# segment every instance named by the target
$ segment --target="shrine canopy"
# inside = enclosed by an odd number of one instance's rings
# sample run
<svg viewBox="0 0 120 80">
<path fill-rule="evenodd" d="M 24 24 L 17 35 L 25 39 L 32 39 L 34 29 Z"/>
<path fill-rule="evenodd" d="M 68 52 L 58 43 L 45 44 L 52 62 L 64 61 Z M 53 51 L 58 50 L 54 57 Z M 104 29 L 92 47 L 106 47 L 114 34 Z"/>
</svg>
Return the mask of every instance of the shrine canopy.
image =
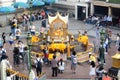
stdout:
<svg viewBox="0 0 120 80">
<path fill-rule="evenodd" d="M 48 15 L 48 20 L 49 24 L 53 24 L 51 23 L 58 18 L 64 22 L 66 24 L 68 24 L 68 17 L 69 15 L 68 14 L 64 16 L 61 16 L 60 13 L 57 12 L 56 16 L 52 16 Z"/>
</svg>

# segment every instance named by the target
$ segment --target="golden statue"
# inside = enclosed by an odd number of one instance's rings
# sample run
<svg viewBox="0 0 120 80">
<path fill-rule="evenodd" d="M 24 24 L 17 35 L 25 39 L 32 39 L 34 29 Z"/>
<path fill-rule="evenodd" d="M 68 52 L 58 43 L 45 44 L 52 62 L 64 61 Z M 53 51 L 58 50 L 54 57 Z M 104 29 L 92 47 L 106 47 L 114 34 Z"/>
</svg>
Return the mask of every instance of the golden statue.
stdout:
<svg viewBox="0 0 120 80">
<path fill-rule="evenodd" d="M 61 27 L 56 27 L 58 28 L 54 31 L 54 35 L 58 37 L 59 38 L 61 38 L 63 35 L 63 31 Z"/>
</svg>

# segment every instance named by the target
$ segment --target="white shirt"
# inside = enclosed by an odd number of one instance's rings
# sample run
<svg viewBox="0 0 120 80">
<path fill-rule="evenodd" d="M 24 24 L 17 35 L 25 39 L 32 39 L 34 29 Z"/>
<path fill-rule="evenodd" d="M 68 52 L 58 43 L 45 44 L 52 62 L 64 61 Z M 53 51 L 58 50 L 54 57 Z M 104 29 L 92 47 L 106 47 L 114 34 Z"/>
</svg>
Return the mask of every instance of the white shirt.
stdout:
<svg viewBox="0 0 120 80">
<path fill-rule="evenodd" d="M 9 76 L 8 75 L 7 80 L 11 80 L 11 77 Z"/>
<path fill-rule="evenodd" d="M 6 54 L 6 51 L 3 47 L 0 51 L 0 57 L 3 53 L 3 50 Z"/>
<path fill-rule="evenodd" d="M 25 48 L 24 44 L 21 43 L 19 46 L 19 52 L 24 52 L 24 46 Z"/>
<path fill-rule="evenodd" d="M 15 29 L 15 34 L 16 36 L 20 36 L 21 32 L 21 30 L 19 29 Z"/>
<path fill-rule="evenodd" d="M 31 26 L 30 27 L 31 31 L 34 32 L 35 32 L 35 26 L 33 25 Z"/>
<path fill-rule="evenodd" d="M 13 41 L 14 39 L 15 38 L 11 35 L 10 37 L 9 35 L 9 41 Z"/>
<path fill-rule="evenodd" d="M 60 70 L 64 70 L 65 64 L 63 61 L 61 66 L 61 62 L 59 62 L 58 65 L 59 65 L 58 69 Z"/>
<path fill-rule="evenodd" d="M 37 58 L 37 61 L 36 58 L 34 62 L 36 65 L 39 60 L 42 64 L 43 62 L 42 58 Z M 37 65 L 36 66 L 37 68 Z"/>
<path fill-rule="evenodd" d="M 116 41 L 119 41 L 120 37 L 118 36 L 117 35 Z"/>
</svg>

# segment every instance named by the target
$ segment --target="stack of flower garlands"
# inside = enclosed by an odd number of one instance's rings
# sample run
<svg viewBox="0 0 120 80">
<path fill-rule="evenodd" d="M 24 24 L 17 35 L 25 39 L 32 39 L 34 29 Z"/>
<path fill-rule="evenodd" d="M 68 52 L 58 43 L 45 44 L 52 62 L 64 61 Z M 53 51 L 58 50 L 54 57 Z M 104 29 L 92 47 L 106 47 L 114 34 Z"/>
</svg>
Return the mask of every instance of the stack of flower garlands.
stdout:
<svg viewBox="0 0 120 80">
<path fill-rule="evenodd" d="M 31 42 L 34 43 L 35 43 L 40 41 L 39 37 L 35 35 L 36 36 L 32 36 Z"/>
<path fill-rule="evenodd" d="M 61 50 L 60 51 L 64 52 L 65 48 L 66 50 L 66 45 L 62 43 L 54 43 L 50 45 L 49 49 L 52 49 L 53 51 L 57 50 Z"/>
<path fill-rule="evenodd" d="M 88 36 L 84 35 L 83 35 L 78 38 L 78 42 L 80 42 L 85 45 L 88 45 Z"/>
</svg>

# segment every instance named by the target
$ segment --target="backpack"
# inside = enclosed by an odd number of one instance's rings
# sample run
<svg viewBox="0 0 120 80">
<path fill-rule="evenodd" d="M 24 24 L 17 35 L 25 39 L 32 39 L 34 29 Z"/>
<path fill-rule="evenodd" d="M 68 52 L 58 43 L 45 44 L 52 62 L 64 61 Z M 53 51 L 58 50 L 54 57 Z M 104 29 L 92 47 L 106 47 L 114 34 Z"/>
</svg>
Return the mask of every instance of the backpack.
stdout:
<svg viewBox="0 0 120 80">
<path fill-rule="evenodd" d="M 41 60 L 40 58 L 39 62 L 36 58 L 37 63 L 36 66 L 37 64 L 36 68 L 40 69 L 42 66 L 42 64 L 40 60 Z"/>
<path fill-rule="evenodd" d="M 76 64 L 77 64 L 77 58 L 75 56 L 73 59 L 73 63 Z"/>
</svg>

